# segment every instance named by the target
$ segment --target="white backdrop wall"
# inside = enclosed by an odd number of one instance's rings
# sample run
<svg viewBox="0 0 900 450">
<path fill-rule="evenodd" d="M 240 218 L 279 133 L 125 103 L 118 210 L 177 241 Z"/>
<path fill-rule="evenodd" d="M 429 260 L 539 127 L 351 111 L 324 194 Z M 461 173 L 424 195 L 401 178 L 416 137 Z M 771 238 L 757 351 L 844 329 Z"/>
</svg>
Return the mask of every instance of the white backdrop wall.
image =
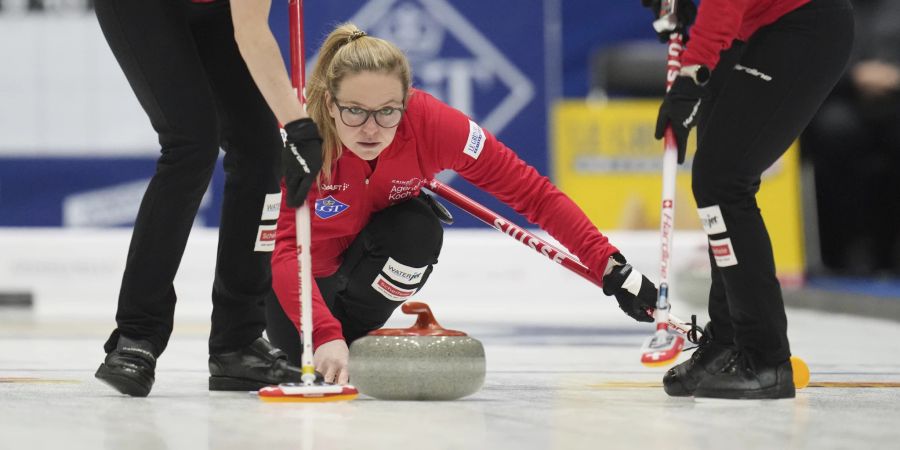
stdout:
<svg viewBox="0 0 900 450">
<path fill-rule="evenodd" d="M 88 156 L 155 155 L 157 151 L 156 138 L 103 37 L 93 12 L 72 5 L 42 12 L 27 12 L 10 0 L 2 0 L 3 7 L 0 11 L 0 82 L 0 156 Z"/>
<path fill-rule="evenodd" d="M 455 314 L 491 315 L 496 314 L 534 316 L 534 307 L 551 314 L 571 315 L 571 312 L 554 311 L 553 301 L 563 293 L 585 299 L 585 313 L 597 314 L 618 311 L 613 300 L 604 296 L 599 288 L 523 245 L 496 231 L 488 229 L 476 230 L 447 229 L 440 259 L 425 288 L 414 297 L 446 310 L 450 305 Z M 122 229 L 30 229 L 0 229 L 0 292 L 30 292 L 34 298 L 34 314 L 43 317 L 69 317 L 74 318 L 113 317 L 131 231 Z M 216 250 L 216 231 L 206 228 L 195 228 L 189 241 L 175 284 L 179 299 L 176 317 L 197 319 L 207 319 L 211 311 L 210 297 Z M 675 272 L 686 288 L 691 280 L 707 277 L 708 267 L 705 234 L 682 232 L 675 237 Z M 654 280 L 658 280 L 658 235 L 654 232 L 616 232 L 609 235 L 612 242 L 628 257 L 630 262 Z M 679 295 L 697 295 L 676 282 L 673 286 L 673 303 L 678 303 Z M 542 305 L 517 305 L 517 298 L 544 298 Z"/>
</svg>

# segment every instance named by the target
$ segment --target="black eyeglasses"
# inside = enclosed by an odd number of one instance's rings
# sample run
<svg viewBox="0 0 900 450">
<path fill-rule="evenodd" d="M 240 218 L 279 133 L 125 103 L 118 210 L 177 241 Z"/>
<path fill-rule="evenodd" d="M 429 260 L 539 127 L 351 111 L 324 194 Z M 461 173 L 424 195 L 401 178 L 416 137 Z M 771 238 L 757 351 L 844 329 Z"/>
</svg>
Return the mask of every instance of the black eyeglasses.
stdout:
<svg viewBox="0 0 900 450">
<path fill-rule="evenodd" d="M 340 113 L 341 120 L 346 126 L 353 127 L 359 127 L 366 123 L 370 116 L 374 116 L 375 123 L 383 128 L 392 128 L 397 126 L 402 118 L 403 108 L 386 107 L 375 110 L 370 110 L 355 106 L 342 106 L 335 100 L 334 102 Z"/>
</svg>

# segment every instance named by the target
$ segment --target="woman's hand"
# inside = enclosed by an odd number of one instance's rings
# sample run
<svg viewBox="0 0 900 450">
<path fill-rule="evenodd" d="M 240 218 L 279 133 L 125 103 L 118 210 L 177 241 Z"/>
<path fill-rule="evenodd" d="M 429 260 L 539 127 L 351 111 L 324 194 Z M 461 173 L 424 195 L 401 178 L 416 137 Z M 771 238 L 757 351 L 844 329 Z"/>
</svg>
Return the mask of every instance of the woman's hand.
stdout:
<svg viewBox="0 0 900 450">
<path fill-rule="evenodd" d="M 322 374 L 325 382 L 343 385 L 348 384 L 349 380 L 348 364 L 349 358 L 349 350 L 346 343 L 342 338 L 324 343 L 318 347 L 314 354 L 314 363 L 316 370 Z"/>
</svg>

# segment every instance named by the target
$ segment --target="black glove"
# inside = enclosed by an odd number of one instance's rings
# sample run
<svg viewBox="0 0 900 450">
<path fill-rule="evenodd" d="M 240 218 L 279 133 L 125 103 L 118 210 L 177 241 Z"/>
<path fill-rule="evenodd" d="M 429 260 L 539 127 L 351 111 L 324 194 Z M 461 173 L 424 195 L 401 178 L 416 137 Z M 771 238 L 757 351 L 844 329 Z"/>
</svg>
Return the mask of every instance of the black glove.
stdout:
<svg viewBox="0 0 900 450">
<path fill-rule="evenodd" d="M 677 2 L 675 11 L 678 27 L 674 30 L 657 31 L 660 42 L 668 42 L 670 33 L 677 31 L 682 33 L 684 42 L 688 42 L 688 29 L 693 23 L 697 15 L 697 8 L 692 0 L 673 0 Z M 654 19 L 658 19 L 661 8 L 661 0 L 640 0 L 643 6 L 650 9 L 653 14 Z"/>
<path fill-rule="evenodd" d="M 309 118 L 303 118 L 291 122 L 283 126 L 287 135 L 285 146 L 282 152 L 282 170 L 287 190 L 287 197 L 286 201 L 289 206 L 296 208 L 302 205 L 312 184 L 315 180 L 323 165 L 322 146 L 322 141 L 315 123 Z"/>
<path fill-rule="evenodd" d="M 708 98 L 707 89 L 703 86 L 698 85 L 694 80 L 687 76 L 678 76 L 661 104 L 658 115 L 655 132 L 656 139 L 662 139 L 667 125 L 671 124 L 676 140 L 678 152 L 678 164 L 684 163 L 688 137 L 692 128 L 697 125 L 701 103 Z"/>
<path fill-rule="evenodd" d="M 653 283 L 630 265 L 621 254 L 617 253 L 610 258 L 609 264 L 614 264 L 612 270 L 603 277 L 603 292 L 607 295 L 614 295 L 620 307 L 627 315 L 640 322 L 654 322 L 653 317 L 647 312 L 648 308 L 652 309 L 656 307 L 657 297 L 657 288 Z"/>
</svg>

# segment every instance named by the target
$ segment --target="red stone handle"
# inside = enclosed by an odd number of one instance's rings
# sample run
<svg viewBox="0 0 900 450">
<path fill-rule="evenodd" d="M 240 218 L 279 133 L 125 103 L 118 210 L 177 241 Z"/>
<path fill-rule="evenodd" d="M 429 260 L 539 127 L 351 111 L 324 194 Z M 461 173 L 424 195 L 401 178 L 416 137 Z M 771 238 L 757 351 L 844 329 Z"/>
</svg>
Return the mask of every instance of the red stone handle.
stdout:
<svg viewBox="0 0 900 450">
<path fill-rule="evenodd" d="M 413 315 L 418 315 L 416 322 L 412 327 L 403 329 L 381 329 L 370 332 L 369 335 L 384 336 L 468 336 L 464 332 L 446 329 L 442 327 L 436 320 L 429 306 L 422 302 L 407 302 L 402 305 L 401 309 L 403 313 Z"/>
</svg>

